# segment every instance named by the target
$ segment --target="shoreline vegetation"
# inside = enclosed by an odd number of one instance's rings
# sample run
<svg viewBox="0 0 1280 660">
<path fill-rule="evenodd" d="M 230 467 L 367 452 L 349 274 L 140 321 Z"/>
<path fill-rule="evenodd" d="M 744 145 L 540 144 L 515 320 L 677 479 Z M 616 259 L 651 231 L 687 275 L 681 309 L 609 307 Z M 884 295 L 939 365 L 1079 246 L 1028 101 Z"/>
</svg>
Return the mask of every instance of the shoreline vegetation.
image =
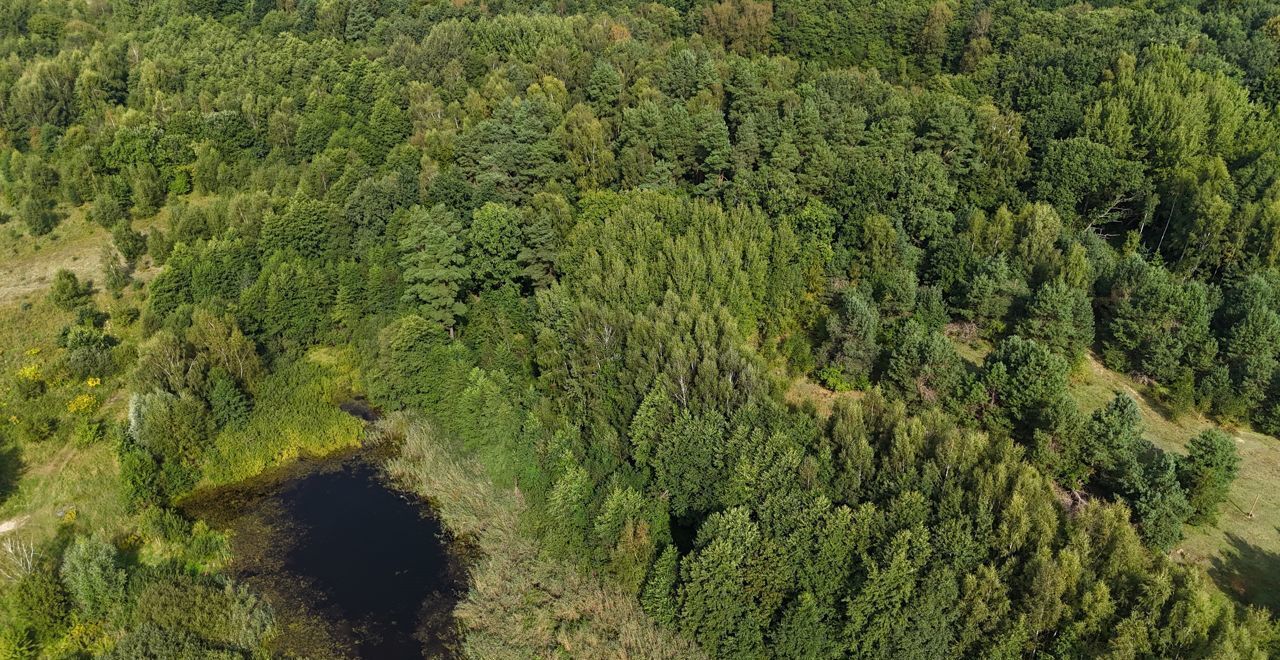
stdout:
<svg viewBox="0 0 1280 660">
<path fill-rule="evenodd" d="M 386 461 L 386 471 L 398 485 L 428 501 L 469 556 L 469 591 L 454 613 L 461 627 L 466 657 L 580 658 L 695 659 L 707 657 L 691 643 L 656 625 L 639 607 L 634 598 L 611 587 L 596 576 L 584 575 L 578 568 L 547 556 L 525 529 L 527 505 L 518 487 L 498 488 L 475 459 L 461 457 L 429 422 L 415 414 L 393 413 L 372 424 L 375 442 L 389 442 L 399 446 L 398 455 Z"/>
</svg>

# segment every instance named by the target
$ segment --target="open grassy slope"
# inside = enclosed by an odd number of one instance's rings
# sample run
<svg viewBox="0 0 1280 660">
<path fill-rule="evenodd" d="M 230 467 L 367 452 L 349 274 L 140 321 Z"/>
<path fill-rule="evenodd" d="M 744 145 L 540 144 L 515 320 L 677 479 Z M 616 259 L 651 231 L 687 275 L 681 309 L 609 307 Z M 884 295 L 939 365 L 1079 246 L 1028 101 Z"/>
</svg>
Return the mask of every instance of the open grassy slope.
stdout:
<svg viewBox="0 0 1280 660">
<path fill-rule="evenodd" d="M 1174 559 L 1203 566 L 1219 586 L 1245 603 L 1266 606 L 1280 613 L 1280 488 L 1280 440 L 1251 430 L 1226 428 L 1226 432 L 1235 439 L 1242 459 L 1242 468 L 1216 526 L 1186 527 L 1184 538 L 1171 553 Z M 1200 432 L 1214 426 L 1213 422 L 1190 414 L 1174 420 L 1157 400 L 1147 395 L 1143 386 L 1128 376 L 1109 370 L 1091 353 L 1071 373 L 1070 391 L 1084 412 L 1089 413 L 1103 406 L 1119 392 L 1125 392 L 1136 400 L 1142 415 L 1146 437 L 1166 451 L 1185 453 L 1185 445 Z M 978 366 L 992 348 L 985 340 L 956 341 L 957 350 L 966 361 Z"/>
<path fill-rule="evenodd" d="M 0 305 L 40 296 L 51 285 L 54 275 L 61 269 L 71 270 L 81 279 L 101 279 L 101 247 L 112 242 L 109 232 L 86 219 L 82 210 L 75 210 L 50 234 L 40 237 L 32 237 L 20 233 L 20 226 L 14 222 L 0 228 Z M 14 325 L 14 321 L 6 314 L 6 326 Z M 6 348 L 11 344 L 6 343 L 0 345 Z"/>
<path fill-rule="evenodd" d="M 1248 429 L 1223 428 L 1235 440 L 1242 459 L 1241 472 L 1233 487 L 1216 526 L 1187 527 L 1184 540 L 1171 552 L 1174 559 L 1203 565 L 1219 585 L 1246 603 L 1267 606 L 1280 613 L 1280 490 L 1280 440 Z M 1188 415 L 1175 419 L 1169 417 L 1162 406 L 1144 393 L 1142 386 L 1126 376 L 1107 369 L 1092 354 L 1072 375 L 1072 393 L 1087 413 L 1102 406 L 1121 390 L 1138 401 L 1148 438 L 1165 450 L 1184 453 L 1187 442 L 1200 432 L 1214 426 L 1212 422 L 1198 416 Z"/>
<path fill-rule="evenodd" d="M 50 538 L 62 522 L 73 521 L 86 528 L 112 528 L 126 515 L 118 486 L 118 470 L 113 449 L 105 440 L 86 445 L 75 440 L 68 405 L 78 395 L 92 396 L 93 408 L 84 414 L 100 419 L 122 419 L 125 412 L 123 376 L 110 377 L 95 385 L 67 380 L 56 368 L 60 350 L 55 343 L 59 329 L 74 321 L 74 313 L 56 308 L 45 297 L 56 272 L 65 267 L 83 280 L 101 280 L 101 246 L 110 244 L 110 234 L 75 212 L 49 235 L 37 238 L 16 234 L 14 225 L 0 229 L 0 390 L 8 395 L 18 369 L 34 366 L 48 379 L 47 394 L 32 402 L 20 402 L 9 396 L 0 397 L 0 423 L 12 426 L 28 415 L 47 414 L 59 419 L 59 426 L 49 438 L 39 442 L 17 442 L 4 436 L 0 474 L 0 527 L 34 540 Z M 99 290 L 94 296 L 99 309 L 115 310 L 138 304 L 133 290 L 118 300 Z M 122 326 L 111 319 L 105 329 L 121 339 L 126 348 L 136 338 L 137 326 Z"/>
</svg>

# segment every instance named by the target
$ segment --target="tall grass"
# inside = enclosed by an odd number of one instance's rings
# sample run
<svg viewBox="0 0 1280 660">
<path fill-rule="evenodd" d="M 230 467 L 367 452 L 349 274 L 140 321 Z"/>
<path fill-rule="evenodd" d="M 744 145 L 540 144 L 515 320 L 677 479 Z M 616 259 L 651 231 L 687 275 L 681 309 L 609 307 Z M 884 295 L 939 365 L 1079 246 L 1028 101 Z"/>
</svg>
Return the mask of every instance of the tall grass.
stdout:
<svg viewBox="0 0 1280 660">
<path fill-rule="evenodd" d="M 268 468 L 288 462 L 302 455 L 324 455 L 344 448 L 360 446 L 364 423 L 341 410 L 337 405 L 355 388 L 355 376 L 348 353 L 331 349 L 313 353 L 281 368 L 258 385 L 253 412 L 242 427 L 225 429 L 214 439 L 214 446 L 203 461 L 201 486 L 223 485 L 253 476 Z"/>
<path fill-rule="evenodd" d="M 443 522 L 457 537 L 472 545 L 478 554 L 469 570 L 470 591 L 455 612 L 464 634 L 464 651 L 469 658 L 513 657 L 528 658 L 704 658 L 693 644 L 658 626 L 646 616 L 632 597 L 566 564 L 547 557 L 520 524 L 527 508 L 519 488 L 502 489 L 495 486 L 481 465 L 458 457 L 455 449 L 427 422 L 398 412 L 378 422 L 373 433 L 377 440 L 401 442 L 399 456 L 388 460 L 387 471 L 399 484 L 433 502 Z"/>
</svg>

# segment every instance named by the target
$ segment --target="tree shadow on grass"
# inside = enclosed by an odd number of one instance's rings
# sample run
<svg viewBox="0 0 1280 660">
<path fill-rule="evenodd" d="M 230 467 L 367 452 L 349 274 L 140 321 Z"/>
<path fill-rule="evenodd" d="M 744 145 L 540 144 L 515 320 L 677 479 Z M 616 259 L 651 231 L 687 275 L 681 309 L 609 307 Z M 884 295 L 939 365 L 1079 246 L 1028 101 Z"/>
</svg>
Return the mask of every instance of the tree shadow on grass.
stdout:
<svg viewBox="0 0 1280 660">
<path fill-rule="evenodd" d="M 16 444 L 11 440 L 0 439 L 0 504 L 4 503 L 13 493 L 17 488 L 18 483 L 22 470 L 21 454 Z"/>
<path fill-rule="evenodd" d="M 1224 551 L 1223 556 L 1213 558 L 1208 573 L 1222 589 L 1246 604 L 1268 607 L 1273 613 L 1280 613 L 1280 554 L 1255 545 L 1235 534 L 1227 534 L 1230 550 Z"/>
</svg>

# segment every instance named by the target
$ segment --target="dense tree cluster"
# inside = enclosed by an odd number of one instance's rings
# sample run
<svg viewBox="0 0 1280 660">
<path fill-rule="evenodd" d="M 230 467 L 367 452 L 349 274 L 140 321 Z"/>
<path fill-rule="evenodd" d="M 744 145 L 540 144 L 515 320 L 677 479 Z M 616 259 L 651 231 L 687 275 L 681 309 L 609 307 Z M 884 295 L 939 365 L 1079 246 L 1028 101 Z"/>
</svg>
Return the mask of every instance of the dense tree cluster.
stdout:
<svg viewBox="0 0 1280 660">
<path fill-rule="evenodd" d="M 322 344 L 357 346 L 369 395 L 382 406 L 420 410 L 528 495 L 545 546 L 613 579 L 653 617 L 719 657 L 1260 656 L 1273 644 L 1269 618 L 1237 607 L 1160 552 L 1180 539 L 1183 522 L 1212 522 L 1240 465 L 1231 440 L 1216 431 L 1198 436 L 1180 456 L 1146 441 L 1135 402 L 1125 395 L 1088 414 L 1068 394 L 1069 373 L 1094 350 L 1109 367 L 1141 378 L 1168 408 L 1280 433 L 1280 5 L 1273 1 L 1079 4 L 1022 0 L 557 2 L 160 0 L 146 3 L 13 0 L 0 8 L 0 212 L 40 236 L 79 211 L 113 234 L 104 285 L 119 292 L 143 260 L 162 267 L 148 283 L 127 428 L 117 452 L 133 505 L 168 504 L 192 488 L 218 431 L 245 422 L 261 377 Z M 72 606 L 86 617 L 139 616 L 115 653 L 175 657 L 200 644 L 230 651 L 253 648 L 150 619 L 143 596 L 164 601 L 213 587 L 158 582 L 124 605 L 109 548 L 76 546 L 22 589 L 42 604 L 29 628 L 40 643 Z M 834 390 L 868 390 L 863 402 L 839 405 L 829 418 L 781 404 L 782 373 L 810 375 Z M 111 339 L 88 312 L 63 340 L 86 363 L 110 352 Z M 86 306 L 87 287 L 68 272 L 55 280 L 52 301 L 69 309 Z M 995 349 L 972 369 L 956 352 L 954 333 L 988 339 Z"/>
</svg>

